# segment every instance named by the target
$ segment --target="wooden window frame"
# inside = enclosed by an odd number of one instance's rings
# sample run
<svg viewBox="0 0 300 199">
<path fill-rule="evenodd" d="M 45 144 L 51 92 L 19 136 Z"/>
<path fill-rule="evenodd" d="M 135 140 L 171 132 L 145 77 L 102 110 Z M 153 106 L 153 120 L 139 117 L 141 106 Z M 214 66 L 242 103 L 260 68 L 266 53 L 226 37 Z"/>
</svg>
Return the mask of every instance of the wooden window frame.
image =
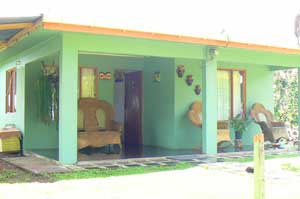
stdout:
<svg viewBox="0 0 300 199">
<path fill-rule="evenodd" d="M 15 113 L 16 111 L 16 103 L 15 105 L 16 99 L 16 95 L 17 79 L 16 68 L 13 68 L 6 71 L 6 113 Z M 9 105 L 10 103 L 10 107 Z"/>
<path fill-rule="evenodd" d="M 233 68 L 224 68 L 220 67 L 216 70 L 223 71 L 229 71 L 230 73 L 230 118 L 232 119 L 234 116 L 233 110 L 234 104 L 234 100 L 233 95 L 234 97 L 233 80 L 233 73 L 234 71 L 238 71 L 241 75 L 243 78 L 243 94 L 242 92 L 243 100 L 243 109 L 244 115 L 246 112 L 246 88 L 247 86 L 246 71 L 245 69 Z"/>
<path fill-rule="evenodd" d="M 79 69 L 79 89 L 80 87 L 79 92 L 79 98 L 83 98 L 82 95 L 82 73 L 83 69 L 93 69 L 95 74 L 95 91 L 96 89 L 95 94 L 95 98 L 98 98 L 98 69 L 97 67 L 87 66 L 80 66 Z"/>
</svg>

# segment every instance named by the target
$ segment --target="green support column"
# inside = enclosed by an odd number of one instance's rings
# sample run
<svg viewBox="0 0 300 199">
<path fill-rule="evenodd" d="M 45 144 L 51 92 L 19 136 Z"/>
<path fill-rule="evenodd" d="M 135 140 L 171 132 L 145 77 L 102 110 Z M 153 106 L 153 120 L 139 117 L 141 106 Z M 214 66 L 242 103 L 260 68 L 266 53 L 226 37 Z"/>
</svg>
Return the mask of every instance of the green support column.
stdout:
<svg viewBox="0 0 300 199">
<path fill-rule="evenodd" d="M 216 50 L 212 48 L 207 50 L 207 56 L 204 67 L 203 74 L 203 100 L 202 98 L 203 104 L 203 115 L 202 136 L 202 145 L 203 153 L 211 155 L 217 154 L 217 71 Z"/>
<path fill-rule="evenodd" d="M 60 78 L 59 87 L 60 91 L 59 100 L 59 162 L 66 164 L 73 164 L 77 162 L 77 106 L 78 70 L 78 53 L 76 50 L 69 47 L 63 39 L 63 43 L 60 56 Z"/>
</svg>

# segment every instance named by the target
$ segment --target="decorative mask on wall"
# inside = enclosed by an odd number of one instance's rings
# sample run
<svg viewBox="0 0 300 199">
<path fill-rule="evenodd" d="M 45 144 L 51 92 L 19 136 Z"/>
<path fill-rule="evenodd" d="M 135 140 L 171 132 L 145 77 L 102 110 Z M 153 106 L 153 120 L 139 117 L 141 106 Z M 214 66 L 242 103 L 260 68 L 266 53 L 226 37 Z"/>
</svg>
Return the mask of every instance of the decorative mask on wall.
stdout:
<svg viewBox="0 0 300 199">
<path fill-rule="evenodd" d="M 160 82 L 160 73 L 161 72 L 157 71 L 153 73 L 153 82 Z"/>
<path fill-rule="evenodd" d="M 111 72 L 99 72 L 99 79 L 102 80 L 110 80 L 111 78 Z"/>
<path fill-rule="evenodd" d="M 186 79 L 186 84 L 187 82 L 188 86 L 191 86 L 193 82 L 193 76 L 192 75 L 188 75 Z"/>
<path fill-rule="evenodd" d="M 105 80 L 111 80 L 111 75 L 112 77 L 111 72 L 106 72 L 105 75 Z"/>
<path fill-rule="evenodd" d="M 194 90 L 196 95 L 200 95 L 201 91 L 201 89 L 200 85 L 196 85 Z"/>
<path fill-rule="evenodd" d="M 182 78 L 184 74 L 185 70 L 185 69 L 184 65 L 179 65 L 178 67 L 177 65 L 177 70 L 176 71 L 179 78 Z"/>
<path fill-rule="evenodd" d="M 114 74 L 115 83 L 116 82 L 123 82 L 124 80 L 124 72 L 117 70 L 116 70 Z"/>
<path fill-rule="evenodd" d="M 101 80 L 105 80 L 105 73 L 103 72 L 99 72 L 99 79 Z"/>
</svg>

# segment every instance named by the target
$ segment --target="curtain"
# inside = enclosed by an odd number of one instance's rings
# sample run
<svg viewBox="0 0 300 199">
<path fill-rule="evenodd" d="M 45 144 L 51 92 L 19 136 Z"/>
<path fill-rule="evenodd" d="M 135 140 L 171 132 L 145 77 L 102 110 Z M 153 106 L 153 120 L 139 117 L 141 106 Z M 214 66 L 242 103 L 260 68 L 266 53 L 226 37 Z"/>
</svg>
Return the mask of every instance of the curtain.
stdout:
<svg viewBox="0 0 300 199">
<path fill-rule="evenodd" d="M 82 68 L 81 71 L 81 97 L 83 98 L 87 98 L 89 97 L 94 98 L 96 97 L 95 84 L 95 72 L 93 68 Z"/>
<path fill-rule="evenodd" d="M 218 120 L 228 120 L 230 117 L 230 76 L 230 72 L 228 71 L 218 71 L 217 74 L 217 92 L 218 110 Z"/>
<path fill-rule="evenodd" d="M 233 101 L 233 115 L 234 117 L 238 114 L 243 110 L 242 93 L 242 80 L 243 82 L 242 76 L 241 76 L 239 71 L 233 71 L 233 94 L 234 92 Z"/>
</svg>

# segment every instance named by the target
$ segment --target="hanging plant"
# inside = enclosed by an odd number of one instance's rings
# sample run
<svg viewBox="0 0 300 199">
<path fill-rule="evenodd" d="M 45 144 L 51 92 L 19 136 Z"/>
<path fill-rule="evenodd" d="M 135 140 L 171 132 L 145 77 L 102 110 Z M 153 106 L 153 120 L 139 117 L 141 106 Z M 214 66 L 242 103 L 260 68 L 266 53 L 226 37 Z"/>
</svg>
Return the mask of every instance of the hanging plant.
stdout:
<svg viewBox="0 0 300 199">
<path fill-rule="evenodd" d="M 58 120 L 58 109 L 59 95 L 58 97 L 59 91 L 59 85 L 58 66 L 53 63 L 52 65 L 46 65 L 43 61 L 42 63 L 42 74 L 41 78 L 37 81 L 37 88 L 38 98 L 37 102 L 38 108 L 38 118 L 44 123 L 48 125 L 53 122 L 57 122 Z"/>
</svg>

